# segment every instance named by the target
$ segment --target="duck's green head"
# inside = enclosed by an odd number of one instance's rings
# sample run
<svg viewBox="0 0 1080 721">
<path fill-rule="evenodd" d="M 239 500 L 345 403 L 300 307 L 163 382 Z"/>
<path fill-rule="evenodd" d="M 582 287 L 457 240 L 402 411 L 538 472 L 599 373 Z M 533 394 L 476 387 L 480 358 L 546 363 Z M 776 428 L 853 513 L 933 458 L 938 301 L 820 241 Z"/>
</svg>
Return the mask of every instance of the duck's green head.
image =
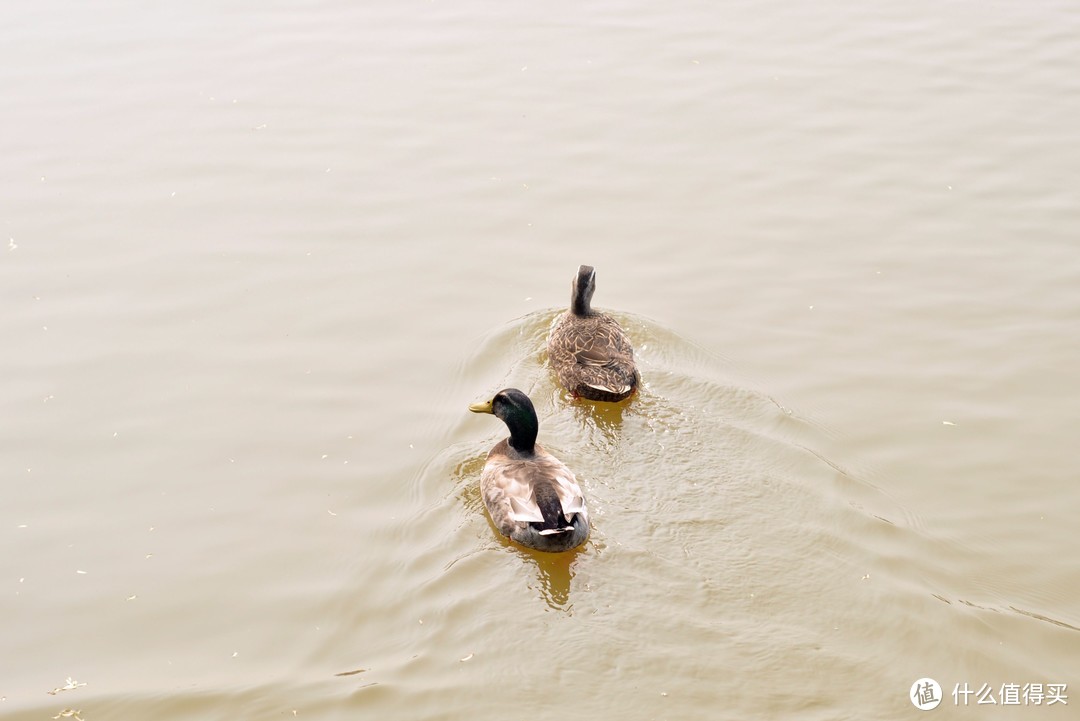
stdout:
<svg viewBox="0 0 1080 721">
<path fill-rule="evenodd" d="M 581 265 L 572 283 L 571 310 L 575 315 L 586 316 L 591 314 L 591 302 L 595 287 L 595 270 L 592 266 Z"/>
<path fill-rule="evenodd" d="M 533 450 L 538 430 L 538 422 L 534 406 L 526 394 L 514 387 L 499 391 L 490 401 L 470 405 L 468 410 L 478 413 L 490 413 L 502 420 L 507 426 L 510 432 L 509 444 L 518 451 L 528 452 Z"/>
</svg>

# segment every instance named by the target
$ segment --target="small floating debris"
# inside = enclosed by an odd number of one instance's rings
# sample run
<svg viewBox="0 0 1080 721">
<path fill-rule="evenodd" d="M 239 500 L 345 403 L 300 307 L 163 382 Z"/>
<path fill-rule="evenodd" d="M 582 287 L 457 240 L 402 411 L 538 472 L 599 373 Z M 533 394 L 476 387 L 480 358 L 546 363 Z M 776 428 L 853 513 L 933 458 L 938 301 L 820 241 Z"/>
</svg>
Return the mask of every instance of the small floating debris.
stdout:
<svg viewBox="0 0 1080 721">
<path fill-rule="evenodd" d="M 474 653 L 471 653 L 466 656 L 458 660 L 461 662 L 466 662 L 470 660 L 474 657 Z"/>
<path fill-rule="evenodd" d="M 941 424 L 948 426 L 954 426 L 957 424 L 955 423 L 947 420 L 943 420 Z"/>
<path fill-rule="evenodd" d="M 353 670 L 334 674 L 337 677 L 344 677 L 356 675 L 366 672 L 369 669 L 361 668 Z"/>
<path fill-rule="evenodd" d="M 46 692 L 50 695 L 56 695 L 62 691 L 73 690 L 83 687 L 87 685 L 85 682 L 77 682 L 71 677 L 67 677 L 65 686 L 54 688 L 53 690 Z"/>
</svg>

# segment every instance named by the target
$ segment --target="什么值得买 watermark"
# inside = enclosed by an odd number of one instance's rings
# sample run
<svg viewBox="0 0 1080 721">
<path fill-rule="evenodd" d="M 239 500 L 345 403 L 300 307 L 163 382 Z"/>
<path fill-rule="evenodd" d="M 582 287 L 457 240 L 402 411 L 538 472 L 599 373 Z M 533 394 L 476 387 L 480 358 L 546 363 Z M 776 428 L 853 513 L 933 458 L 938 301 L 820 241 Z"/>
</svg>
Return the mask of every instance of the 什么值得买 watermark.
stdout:
<svg viewBox="0 0 1080 721">
<path fill-rule="evenodd" d="M 957 706 L 980 705 L 1047 706 L 1068 704 L 1067 684 L 1043 682 L 1003 683 L 996 687 L 984 682 L 976 687 L 965 681 L 954 684 L 951 694 L 953 705 Z M 937 707 L 943 700 L 944 696 L 941 685 L 932 678 L 920 678 L 911 687 L 908 698 L 919 710 L 930 710 Z"/>
</svg>

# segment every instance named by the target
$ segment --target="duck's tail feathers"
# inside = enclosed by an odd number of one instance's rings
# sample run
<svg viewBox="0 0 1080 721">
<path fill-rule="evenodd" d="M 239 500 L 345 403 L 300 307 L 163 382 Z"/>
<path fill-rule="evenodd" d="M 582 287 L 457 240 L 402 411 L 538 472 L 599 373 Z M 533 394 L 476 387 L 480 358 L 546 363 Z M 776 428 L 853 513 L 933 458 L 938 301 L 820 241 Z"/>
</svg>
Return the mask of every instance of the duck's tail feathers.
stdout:
<svg viewBox="0 0 1080 721">
<path fill-rule="evenodd" d="M 539 525 L 538 531 L 539 535 L 553 535 L 565 533 L 574 529 L 566 517 L 556 489 L 552 484 L 542 483 L 534 487 L 534 498 L 543 518 L 542 523 L 533 525 Z"/>
<path fill-rule="evenodd" d="M 543 536 L 552 535 L 559 535 L 570 532 L 575 531 L 574 526 L 570 525 L 561 528 L 540 530 L 537 534 Z"/>
</svg>

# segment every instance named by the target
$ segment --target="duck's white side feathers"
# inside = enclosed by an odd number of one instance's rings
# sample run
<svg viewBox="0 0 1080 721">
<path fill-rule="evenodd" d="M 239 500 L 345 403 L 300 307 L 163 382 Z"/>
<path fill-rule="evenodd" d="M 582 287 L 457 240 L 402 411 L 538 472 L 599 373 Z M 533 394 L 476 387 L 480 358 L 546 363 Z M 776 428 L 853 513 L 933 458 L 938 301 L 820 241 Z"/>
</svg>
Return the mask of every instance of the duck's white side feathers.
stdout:
<svg viewBox="0 0 1080 721">
<path fill-rule="evenodd" d="M 556 492 L 559 498 L 565 520 L 569 523 L 572 519 L 574 514 L 579 513 L 586 514 L 584 496 L 574 476 L 567 470 L 570 475 L 559 475 L 554 478 Z"/>
<path fill-rule="evenodd" d="M 544 519 L 538 506 L 532 498 L 528 498 L 524 499 L 512 496 L 508 496 L 511 510 L 509 515 L 513 520 L 523 522 L 535 522 L 542 523 Z"/>
</svg>

